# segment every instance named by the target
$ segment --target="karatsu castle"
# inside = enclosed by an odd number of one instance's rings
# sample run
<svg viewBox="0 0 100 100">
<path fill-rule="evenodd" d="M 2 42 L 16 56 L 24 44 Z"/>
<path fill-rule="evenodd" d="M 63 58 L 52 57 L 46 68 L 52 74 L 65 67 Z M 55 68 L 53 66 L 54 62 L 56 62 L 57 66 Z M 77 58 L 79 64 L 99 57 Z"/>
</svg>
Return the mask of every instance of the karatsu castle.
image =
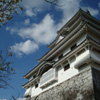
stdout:
<svg viewBox="0 0 100 100">
<path fill-rule="evenodd" d="M 83 11 L 81 8 L 62 28 L 57 32 L 57 36 L 56 38 L 48 47 L 50 50 L 43 56 L 37 61 L 40 63 L 29 72 L 25 75 L 24 74 L 24 78 L 28 79 L 29 81 L 25 84 L 22 87 L 26 89 L 24 96 L 26 99 L 27 100 L 38 100 L 38 99 L 31 99 L 38 96 L 43 93 L 44 93 L 52 88 L 57 86 L 62 83 L 72 78 L 73 77 L 75 77 L 86 70 L 90 68 L 94 68 L 98 70 L 100 70 L 100 21 L 92 16 L 88 10 L 87 11 Z M 83 100 L 81 99 L 74 99 L 77 100 Z M 86 100 L 91 100 L 89 99 L 83 99 Z M 57 99 L 53 99 L 51 100 L 55 100 Z M 39 99 L 40 100 L 43 100 L 41 99 L 43 98 Z M 68 100 L 70 99 L 65 99 Z M 98 99 L 93 99 L 96 100 Z"/>
</svg>

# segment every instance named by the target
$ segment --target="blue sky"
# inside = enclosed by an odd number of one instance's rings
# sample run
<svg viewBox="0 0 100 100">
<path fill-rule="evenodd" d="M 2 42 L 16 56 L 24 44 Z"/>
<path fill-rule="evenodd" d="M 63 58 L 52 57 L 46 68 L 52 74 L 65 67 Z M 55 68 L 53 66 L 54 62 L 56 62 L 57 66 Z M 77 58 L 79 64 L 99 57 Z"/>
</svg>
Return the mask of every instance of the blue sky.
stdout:
<svg viewBox="0 0 100 100">
<path fill-rule="evenodd" d="M 8 87 L 7 89 L 0 89 L 0 100 L 11 100 L 12 95 L 13 96 L 17 97 L 19 95 L 20 98 L 23 98 L 23 95 L 25 91 L 26 90 L 22 88 L 22 85 L 26 83 L 28 81 L 25 79 L 23 79 L 23 75 L 24 75 L 28 72 L 39 63 L 36 61 L 41 57 L 49 50 L 47 47 L 55 38 L 57 34 L 56 32 L 79 10 L 79 8 L 82 8 L 84 10 L 88 9 L 93 16 L 100 20 L 100 1 L 98 0 L 59 0 L 59 5 L 61 6 L 55 6 L 47 3 L 43 0 L 23 0 L 23 2 L 21 4 L 24 9 L 22 13 L 22 11 L 18 11 L 19 13 L 18 15 L 14 15 L 12 20 L 11 20 L 4 26 L 0 29 L 0 49 L 4 50 L 5 52 L 7 47 L 11 47 L 12 49 L 13 55 L 12 57 L 7 60 L 9 60 L 15 62 L 11 65 L 15 70 L 16 68 L 16 74 L 10 77 L 11 79 L 9 82 L 9 83 L 13 88 L 13 89 Z"/>
</svg>

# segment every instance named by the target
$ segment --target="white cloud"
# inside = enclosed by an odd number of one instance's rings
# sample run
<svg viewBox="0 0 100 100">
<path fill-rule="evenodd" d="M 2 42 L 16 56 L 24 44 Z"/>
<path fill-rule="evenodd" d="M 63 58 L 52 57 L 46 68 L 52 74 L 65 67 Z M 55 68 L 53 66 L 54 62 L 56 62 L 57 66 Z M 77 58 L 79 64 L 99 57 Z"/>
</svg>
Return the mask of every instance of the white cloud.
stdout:
<svg viewBox="0 0 100 100">
<path fill-rule="evenodd" d="M 29 8 L 33 8 L 39 7 L 40 8 L 44 7 L 45 3 L 43 0 L 36 0 L 38 1 L 34 0 L 28 0 L 30 1 L 25 0 L 21 3 L 23 3 L 24 7 Z M 37 8 L 37 9 L 38 9 L 39 8 Z"/>
<path fill-rule="evenodd" d="M 100 6 L 100 1 L 98 4 L 99 8 Z"/>
<path fill-rule="evenodd" d="M 49 7 L 48 3 L 47 3 L 43 0 L 32 0 L 26 1 L 28 0 L 23 0 L 22 4 L 23 6 L 26 10 L 26 15 L 30 17 L 31 17 L 37 14 L 37 12 L 40 12 L 44 10 L 47 10 Z"/>
<path fill-rule="evenodd" d="M 81 6 L 81 4 L 82 0 L 59 0 L 59 5 L 63 5 L 60 7 L 55 7 L 58 9 L 62 11 L 63 15 L 63 16 L 60 23 L 58 25 L 58 29 L 62 27 L 71 17 L 72 19 L 72 17 L 79 9 L 80 8 L 81 8 L 86 11 L 88 9 L 92 15 L 93 16 L 97 16 L 99 14 L 99 10 L 93 8 L 88 6 L 87 7 L 83 6 Z M 99 3 L 99 5 L 100 5 L 100 4 Z"/>
<path fill-rule="evenodd" d="M 34 52 L 38 49 L 38 45 L 32 41 L 30 40 L 28 40 L 24 42 L 20 42 L 19 45 L 17 42 L 15 45 L 11 46 L 12 50 L 13 51 L 20 56 L 23 54 L 27 54 L 27 55 Z"/>
<path fill-rule="evenodd" d="M 57 9 L 62 11 L 63 15 L 63 16 L 60 23 L 58 25 L 58 29 L 62 27 L 75 13 L 79 10 L 80 6 L 80 4 L 81 0 L 59 0 L 59 5 L 63 5 L 61 7 L 57 7 Z"/>
<path fill-rule="evenodd" d="M 9 30 L 11 34 L 18 32 L 18 29 L 16 27 L 10 28 L 11 27 L 6 27 L 6 29 L 8 32 Z"/>
<path fill-rule="evenodd" d="M 6 99 L 0 99 L 1 100 L 8 100 Z"/>
<path fill-rule="evenodd" d="M 11 29 L 8 27 L 6 27 L 7 32 L 9 30 Z"/>
<path fill-rule="evenodd" d="M 50 44 L 48 43 L 52 42 L 52 39 L 53 41 L 56 36 L 56 30 L 57 32 L 56 27 L 56 25 L 55 27 L 54 21 L 50 15 L 48 14 L 47 14 L 42 21 L 38 24 L 34 24 L 29 27 L 25 28 L 27 27 L 24 27 L 19 29 L 15 29 L 15 31 L 12 32 L 15 32 L 16 31 L 20 37 L 22 37 L 24 39 L 31 39 L 35 41 L 36 43 L 45 44 Z M 14 30 L 14 28 L 10 28 L 11 33 L 12 31 L 13 30 Z"/>
<path fill-rule="evenodd" d="M 92 16 L 97 16 L 99 14 L 99 10 L 91 8 L 92 7 L 83 7 L 83 8 L 86 12 L 87 8 L 90 12 Z"/>
<path fill-rule="evenodd" d="M 26 12 L 26 15 L 31 17 L 37 15 L 31 10 L 33 9 L 26 9 L 25 14 Z"/>
<path fill-rule="evenodd" d="M 38 49 L 39 45 L 40 44 L 44 44 L 42 45 L 49 44 L 55 39 L 56 35 L 56 30 L 57 32 L 56 25 L 54 23 L 54 19 L 53 21 L 52 16 L 49 15 L 51 14 L 47 14 L 42 21 L 38 24 L 34 24 L 30 26 L 26 27 L 22 27 L 18 29 L 17 28 L 7 28 L 8 31 L 8 29 L 12 32 L 10 33 L 16 33 L 21 37 L 24 39 L 28 39 L 27 41 L 19 43 L 14 44 L 16 45 L 11 46 L 13 51 L 18 55 L 27 54 L 33 53 L 34 52 Z M 25 23 L 29 22 L 29 20 L 26 20 Z"/>
<path fill-rule="evenodd" d="M 80 0 L 65 0 L 61 1 L 63 0 L 60 1 L 62 5 L 63 3 L 67 5 L 64 6 L 59 8 L 57 8 L 57 10 L 61 10 L 63 13 L 63 17 L 60 22 L 61 23 L 59 23 L 55 25 L 55 23 L 51 15 L 49 14 L 48 14 L 43 18 L 41 22 L 37 24 L 38 23 L 33 24 L 29 27 L 22 27 L 18 29 L 10 28 L 10 31 L 15 33 L 15 31 L 18 33 L 18 35 L 24 39 L 30 39 L 36 43 L 34 44 L 38 44 L 37 48 L 39 45 L 40 44 L 44 44 L 42 45 L 49 44 L 55 39 L 55 38 L 57 34 L 56 33 L 59 28 L 63 26 L 61 25 L 64 25 L 69 19 L 70 18 L 73 16 L 73 12 L 74 13 L 78 10 L 79 6 Z M 20 42 L 22 43 L 16 44 L 13 46 L 12 46 L 15 53 L 19 54 L 17 55 L 22 55 L 23 53 L 28 54 L 29 54 L 35 51 L 37 49 L 33 48 L 30 49 L 31 46 L 27 48 L 26 49 L 24 48 L 28 46 L 25 45 L 28 44 L 27 42 L 23 43 L 25 42 Z M 33 6 L 32 5 L 32 3 L 30 3 L 25 6 L 29 7 L 29 4 L 32 9 L 32 7 L 38 5 L 38 6 L 41 5 L 37 3 L 36 5 L 33 4 Z M 43 3 L 42 0 L 41 2 Z M 14 31 L 11 30 L 16 30 Z"/>
<path fill-rule="evenodd" d="M 34 29 L 33 27 L 32 31 L 33 29 L 33 33 L 31 35 L 34 40 L 40 43 L 45 44 L 50 44 L 48 43 L 52 42 L 52 39 L 53 41 L 56 36 L 56 27 L 54 23 L 54 21 L 48 13 L 43 20 L 38 24 L 33 24 Z"/>
<path fill-rule="evenodd" d="M 25 19 L 24 23 L 25 25 L 29 25 L 30 23 L 30 19 Z"/>
<path fill-rule="evenodd" d="M 44 44 L 42 45 L 49 44 L 54 40 L 56 36 L 56 32 L 66 23 L 67 23 L 68 20 L 78 11 L 81 6 L 80 4 L 82 0 L 59 0 L 59 5 L 63 5 L 61 7 L 55 6 L 56 10 L 61 11 L 62 13 L 62 18 L 60 19 L 61 21 L 55 25 L 55 23 L 53 17 L 49 14 L 45 15 L 45 17 L 38 23 L 33 23 L 33 25 L 31 21 L 31 25 L 28 24 L 30 24 L 30 20 L 28 19 L 27 18 L 24 22 L 25 25 L 29 25 L 30 26 L 25 27 L 23 24 L 22 27 L 16 28 L 11 28 L 7 27 L 6 30 L 10 30 L 11 33 L 16 33 L 21 37 L 23 38 L 21 39 L 27 39 L 27 41 L 16 44 L 13 46 L 12 46 L 15 53 L 17 53 L 19 55 L 25 54 L 29 54 L 33 52 L 37 49 L 38 49 L 39 45 L 40 44 Z M 35 15 L 38 12 L 42 11 L 46 8 L 48 4 L 47 3 L 45 4 L 44 0 L 30 0 L 28 3 L 27 0 L 24 0 L 23 2 L 24 6 L 26 9 L 26 14 L 31 17 L 34 16 L 34 12 L 36 12 Z M 94 17 L 95 16 L 100 12 L 96 9 L 94 9 L 90 7 L 81 7 L 85 10 L 88 9 Z M 34 43 L 35 47 L 31 47 L 31 45 L 33 45 Z"/>
</svg>

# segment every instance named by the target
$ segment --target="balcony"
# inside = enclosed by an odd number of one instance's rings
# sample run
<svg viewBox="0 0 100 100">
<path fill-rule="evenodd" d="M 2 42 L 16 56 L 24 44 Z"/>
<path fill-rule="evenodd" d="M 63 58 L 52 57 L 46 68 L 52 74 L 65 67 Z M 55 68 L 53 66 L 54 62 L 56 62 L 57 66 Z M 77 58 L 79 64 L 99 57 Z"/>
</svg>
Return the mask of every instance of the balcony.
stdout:
<svg viewBox="0 0 100 100">
<path fill-rule="evenodd" d="M 77 57 L 75 62 L 74 65 L 74 66 L 77 70 L 82 64 L 91 62 L 92 61 L 100 63 L 100 54 L 97 53 L 89 50 L 85 51 L 84 53 Z"/>
<path fill-rule="evenodd" d="M 51 83 L 57 80 L 56 70 L 53 68 L 52 68 L 46 72 L 41 76 L 40 81 L 40 87 L 42 88 Z"/>
</svg>

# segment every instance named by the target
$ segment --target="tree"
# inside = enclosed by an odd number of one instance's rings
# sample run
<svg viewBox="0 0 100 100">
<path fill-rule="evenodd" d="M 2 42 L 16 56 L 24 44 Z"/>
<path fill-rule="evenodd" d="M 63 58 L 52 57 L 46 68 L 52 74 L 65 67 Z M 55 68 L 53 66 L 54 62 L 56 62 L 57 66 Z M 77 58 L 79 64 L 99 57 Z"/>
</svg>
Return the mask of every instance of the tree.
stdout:
<svg viewBox="0 0 100 100">
<path fill-rule="evenodd" d="M 10 48 L 8 48 L 5 54 L 1 49 L 0 52 L 0 88 L 6 88 L 6 87 L 11 85 L 8 84 L 9 76 L 9 75 L 14 74 L 14 70 L 15 69 L 11 68 L 11 63 L 12 62 L 8 61 L 8 58 L 12 56 L 12 51 L 11 53 Z M 22 11 L 23 9 L 24 8 L 20 7 L 19 3 L 23 0 L 0 0 L 0 28 L 3 24 L 4 26 L 8 21 L 12 19 L 13 14 L 19 14 L 17 12 L 17 8 L 20 8 Z"/>
<path fill-rule="evenodd" d="M 19 14 L 17 12 L 17 8 L 20 8 L 22 11 L 23 9 L 24 8 L 20 7 L 19 3 L 23 1 L 21 0 L 0 0 L 0 28 L 3 24 L 4 26 L 8 21 L 12 19 L 13 14 Z M 46 1 L 46 2 L 54 5 L 58 5 L 57 4 L 59 0 L 43 0 Z"/>
<path fill-rule="evenodd" d="M 20 8 L 22 10 L 24 9 L 18 4 L 23 1 L 21 0 L 0 0 L 0 28 L 2 25 L 6 25 L 7 22 L 12 19 L 13 14 L 19 14 L 17 12 L 17 8 Z M 8 78 L 10 74 L 13 74 L 14 70 L 14 69 L 10 67 L 11 63 L 12 62 L 8 61 L 8 57 L 11 57 L 12 56 L 12 52 L 9 51 L 9 48 L 5 54 L 1 49 L 0 52 L 0 88 L 5 88 L 10 85 L 7 83 L 7 80 L 10 78 Z M 58 0 L 43 0 L 46 1 L 48 3 L 56 5 L 58 2 Z"/>
<path fill-rule="evenodd" d="M 19 7 L 22 11 L 23 9 L 24 8 L 20 7 L 19 2 L 23 0 L 0 0 L 0 28 L 3 24 L 4 26 L 8 21 L 12 19 L 12 15 L 14 14 L 18 14 L 17 11 L 16 7 L 17 9 Z"/>
<path fill-rule="evenodd" d="M 8 49 L 6 53 L 4 53 L 1 49 L 0 52 L 0 88 L 7 88 L 5 87 L 10 86 L 7 81 L 9 80 L 9 76 L 10 74 L 14 74 L 14 69 L 10 67 L 11 64 L 12 63 L 8 61 L 8 57 L 11 57 L 12 56 L 12 52 Z"/>
<path fill-rule="evenodd" d="M 9 75 L 14 74 L 14 70 L 15 69 L 11 68 L 11 63 L 12 62 L 8 61 L 8 57 L 11 57 L 12 55 L 12 51 L 11 53 L 10 48 L 8 48 L 5 54 L 1 49 L 0 52 L 0 88 L 6 88 L 6 87 L 11 85 L 8 84 L 9 76 Z M 0 28 L 3 24 L 4 26 L 8 21 L 12 19 L 13 14 L 19 14 L 17 12 L 17 8 L 20 8 L 22 11 L 23 9 L 24 8 L 20 7 L 19 3 L 23 0 L 0 0 Z"/>
</svg>

